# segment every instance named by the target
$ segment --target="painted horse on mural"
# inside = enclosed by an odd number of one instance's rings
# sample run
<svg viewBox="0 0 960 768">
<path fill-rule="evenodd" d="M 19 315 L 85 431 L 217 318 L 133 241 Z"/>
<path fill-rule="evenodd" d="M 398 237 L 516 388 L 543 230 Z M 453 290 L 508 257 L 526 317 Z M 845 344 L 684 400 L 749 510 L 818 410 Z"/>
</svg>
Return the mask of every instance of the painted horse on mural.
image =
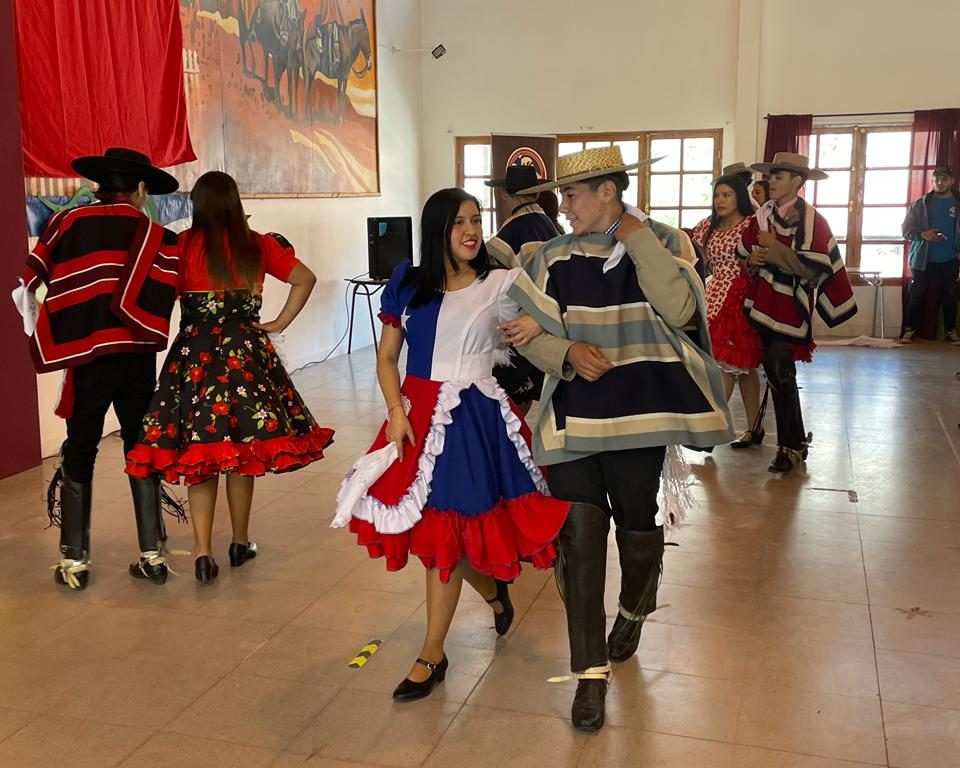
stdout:
<svg viewBox="0 0 960 768">
<path fill-rule="evenodd" d="M 317 74 L 337 82 L 337 91 L 335 115 L 338 122 L 342 122 L 348 80 L 351 73 L 361 79 L 372 67 L 371 39 L 365 14 L 362 9 L 360 17 L 344 24 L 334 21 L 324 21 L 318 14 L 304 32 L 303 55 L 305 117 L 311 123 L 313 117 L 311 99 L 311 93 Z M 365 60 L 361 69 L 353 68 L 356 61 L 361 54 Z"/>
<path fill-rule="evenodd" d="M 240 0 L 238 11 L 239 40 L 241 52 L 243 74 L 263 81 L 268 98 L 282 106 L 280 94 L 280 82 L 283 75 L 288 69 L 289 55 L 289 38 L 298 20 L 302 26 L 302 18 L 295 15 L 298 10 L 294 2 L 292 11 L 290 0 Z M 255 70 L 254 43 L 259 43 L 263 52 L 264 70 L 262 79 Z M 272 68 L 273 85 L 270 78 Z"/>
<path fill-rule="evenodd" d="M 303 31 L 306 15 L 306 11 L 293 6 L 291 10 L 290 30 L 288 35 L 286 52 L 287 94 L 288 98 L 286 111 L 289 116 L 293 117 L 297 116 L 297 107 L 300 90 L 301 74 L 304 70 L 303 41 Z"/>
</svg>

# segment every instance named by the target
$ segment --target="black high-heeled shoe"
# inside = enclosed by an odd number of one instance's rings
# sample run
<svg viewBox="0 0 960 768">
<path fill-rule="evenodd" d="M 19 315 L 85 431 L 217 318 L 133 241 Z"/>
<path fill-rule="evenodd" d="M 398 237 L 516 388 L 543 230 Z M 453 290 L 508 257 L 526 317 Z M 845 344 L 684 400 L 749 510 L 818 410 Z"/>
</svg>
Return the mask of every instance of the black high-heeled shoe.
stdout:
<svg viewBox="0 0 960 768">
<path fill-rule="evenodd" d="M 508 587 L 510 583 L 499 580 L 495 580 L 497 591 L 496 597 L 485 601 L 492 606 L 499 601 L 503 609 L 500 613 L 494 610 L 495 628 L 498 635 L 503 636 L 508 632 L 512 624 L 514 617 L 514 608 L 510 599 Z"/>
<path fill-rule="evenodd" d="M 767 406 L 769 398 L 769 383 L 765 388 L 758 412 L 754 421 L 746 432 L 737 440 L 730 444 L 731 449 L 743 449 L 762 444 L 765 436 L 765 430 L 763 425 Z"/>
<path fill-rule="evenodd" d="M 248 542 L 245 544 L 235 543 L 231 543 L 228 550 L 228 555 L 231 567 L 238 567 L 244 564 L 248 560 L 255 558 L 257 555 L 257 545 L 253 542 Z"/>
<path fill-rule="evenodd" d="M 398 702 L 413 701 L 427 697 L 436 685 L 444 680 L 449 664 L 445 653 L 442 660 L 435 664 L 418 657 L 415 662 L 430 670 L 431 674 L 427 679 L 421 682 L 416 682 L 406 678 L 397 686 L 393 693 L 393 699 Z"/>
<path fill-rule="evenodd" d="M 765 437 L 765 431 L 762 427 L 759 431 L 748 430 L 737 440 L 731 443 L 730 446 L 733 449 L 744 449 L 756 445 L 761 445 Z"/>
<path fill-rule="evenodd" d="M 210 583 L 217 577 L 219 570 L 217 563 L 209 554 L 196 558 L 195 565 L 195 575 L 197 580 L 201 583 Z"/>
</svg>

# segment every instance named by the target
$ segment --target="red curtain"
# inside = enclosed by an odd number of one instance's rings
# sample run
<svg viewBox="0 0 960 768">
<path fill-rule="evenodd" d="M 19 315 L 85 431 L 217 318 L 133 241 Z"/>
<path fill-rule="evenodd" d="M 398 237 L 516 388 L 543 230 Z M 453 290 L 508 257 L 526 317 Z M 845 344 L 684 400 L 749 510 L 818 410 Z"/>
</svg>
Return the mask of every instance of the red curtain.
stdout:
<svg viewBox="0 0 960 768">
<path fill-rule="evenodd" d="M 77 2 L 73 0 L 14 0 L 25 174 L 31 176 L 73 177 L 70 160 L 80 155 L 99 154 L 109 146 L 125 146 L 149 155 L 157 166 L 170 166 L 195 159 L 188 132 L 182 68 L 182 33 L 177 0 L 111 0 L 107 2 Z"/>
<path fill-rule="evenodd" d="M 809 139 L 813 132 L 813 116 L 809 114 L 801 115 L 789 114 L 785 115 L 767 115 L 767 127 L 764 151 L 764 162 L 772 162 L 777 152 L 790 152 L 809 155 Z"/>
<path fill-rule="evenodd" d="M 910 177 L 909 182 L 909 201 L 917 200 L 932 189 L 932 172 L 938 166 L 949 166 L 953 171 L 955 186 L 960 183 L 960 108 L 951 109 L 919 110 L 914 113 Z M 919 336 L 930 339 L 936 338 L 939 321 L 939 285 L 930 285 L 925 297 L 923 313 L 916 329 Z M 909 244 L 904 249 L 903 273 L 904 283 L 903 298 L 904 322 L 905 326 L 909 283 L 911 276 L 908 264 Z"/>
<path fill-rule="evenodd" d="M 0 345 L 5 351 L 3 363 L 3 434 L 7 436 L 0 444 L 0 479 L 41 464 L 41 446 L 37 392 L 37 377 L 30 357 L 21 319 L 9 300 L 0 301 Z M 8 107 L 0 115 L 0 201 L 4 214 L 0 219 L 0 270 L 6 277 L 6 284 L 12 287 L 14 281 L 12 277 L 22 272 L 27 249 L 22 157 L 20 149 L 20 121 L 16 111 Z M 4 104 L 15 105 L 17 96 L 17 73 L 14 52 L 14 27 L 10 3 L 0 3 L 0 94 Z M 9 525 L 20 518 L 4 509 L 4 524 Z M 6 488 L 16 493 L 15 488 L 7 483 Z"/>
<path fill-rule="evenodd" d="M 915 200 L 931 190 L 932 172 L 936 166 L 947 166 L 953 169 L 956 184 L 960 184 L 960 109 L 921 110 L 914 113 L 910 183 L 910 199 Z"/>
</svg>

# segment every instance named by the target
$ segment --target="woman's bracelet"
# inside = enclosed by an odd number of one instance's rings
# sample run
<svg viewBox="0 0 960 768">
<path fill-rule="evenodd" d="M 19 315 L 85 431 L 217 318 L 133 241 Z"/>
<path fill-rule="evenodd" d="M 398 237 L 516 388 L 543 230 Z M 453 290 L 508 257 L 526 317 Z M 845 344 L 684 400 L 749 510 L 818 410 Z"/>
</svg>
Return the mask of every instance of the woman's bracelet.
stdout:
<svg viewBox="0 0 960 768">
<path fill-rule="evenodd" d="M 392 412 L 394 409 L 403 407 L 403 403 L 398 403 L 388 408 L 387 414 L 389 418 L 389 416 Z"/>
</svg>

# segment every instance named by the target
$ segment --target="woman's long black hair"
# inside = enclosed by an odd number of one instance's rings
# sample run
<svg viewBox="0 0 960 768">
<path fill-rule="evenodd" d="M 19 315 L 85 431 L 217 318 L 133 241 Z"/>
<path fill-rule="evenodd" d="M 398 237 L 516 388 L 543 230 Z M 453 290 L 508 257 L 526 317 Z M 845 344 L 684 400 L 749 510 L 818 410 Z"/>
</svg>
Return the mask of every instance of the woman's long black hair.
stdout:
<svg viewBox="0 0 960 768">
<path fill-rule="evenodd" d="M 735 193 L 738 213 L 746 217 L 753 215 L 754 211 L 748 189 L 742 178 L 734 174 L 726 176 L 722 176 L 716 180 L 713 186 L 714 193 L 719 185 L 723 184 L 732 188 Z M 712 202 L 710 224 L 703 241 L 703 246 L 705 253 L 709 240 L 719 225 L 720 221 L 714 201 Z"/>
<path fill-rule="evenodd" d="M 409 270 L 405 281 L 416 281 L 417 289 L 410 303 L 411 308 L 428 302 L 437 294 L 443 292 L 447 262 L 451 263 L 455 270 L 459 268 L 450 252 L 450 238 L 453 225 L 463 201 L 475 202 L 478 211 L 482 210 L 478 200 L 461 188 L 447 188 L 435 192 L 425 203 L 421 218 L 420 265 Z M 482 281 L 495 266 L 481 237 L 479 252 L 468 264 Z"/>
</svg>

